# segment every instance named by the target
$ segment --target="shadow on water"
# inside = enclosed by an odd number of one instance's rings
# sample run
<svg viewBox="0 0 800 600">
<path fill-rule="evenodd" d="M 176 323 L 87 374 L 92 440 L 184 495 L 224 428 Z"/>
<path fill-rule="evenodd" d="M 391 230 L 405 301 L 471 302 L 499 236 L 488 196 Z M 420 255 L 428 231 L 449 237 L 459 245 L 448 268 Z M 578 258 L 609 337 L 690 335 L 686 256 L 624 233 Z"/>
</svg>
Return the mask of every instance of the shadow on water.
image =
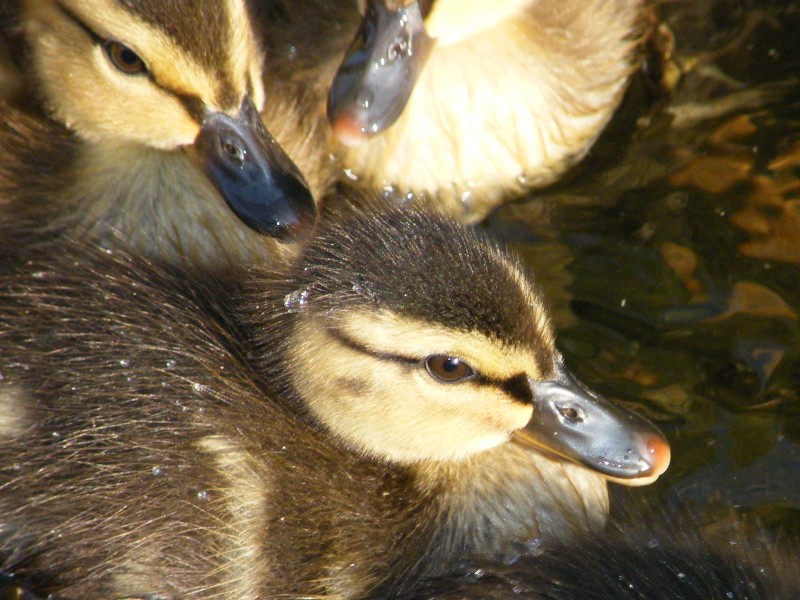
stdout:
<svg viewBox="0 0 800 600">
<path fill-rule="evenodd" d="M 800 42 L 800 2 L 667 2 L 658 11 L 675 37 L 675 52 L 665 63 L 652 62 L 672 88 L 661 100 L 652 84 L 653 71 L 638 78 L 611 128 L 580 167 L 559 185 L 534 193 L 528 201 L 503 206 L 490 217 L 487 226 L 521 253 L 537 275 L 552 307 L 562 350 L 569 364 L 587 383 L 652 417 L 668 435 L 673 447 L 673 466 L 652 490 L 637 490 L 625 496 L 644 498 L 656 494 L 669 503 L 693 505 L 700 513 L 734 512 L 752 516 L 774 529 L 800 534 L 800 124 Z"/>
</svg>

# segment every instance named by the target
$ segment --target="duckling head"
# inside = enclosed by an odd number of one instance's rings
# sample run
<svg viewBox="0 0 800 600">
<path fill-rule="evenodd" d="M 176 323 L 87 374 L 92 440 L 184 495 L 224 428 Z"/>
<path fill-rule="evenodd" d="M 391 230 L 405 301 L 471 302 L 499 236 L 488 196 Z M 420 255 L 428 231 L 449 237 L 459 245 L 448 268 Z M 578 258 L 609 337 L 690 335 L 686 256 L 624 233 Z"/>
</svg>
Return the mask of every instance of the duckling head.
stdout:
<svg viewBox="0 0 800 600">
<path fill-rule="evenodd" d="M 271 236 L 287 239 L 313 222 L 315 205 L 302 174 L 265 128 L 258 114 L 265 102 L 261 76 L 261 54 L 255 41 L 244 3 L 240 0 L 192 2 L 141 0 L 23 0 L 18 14 L 27 39 L 40 93 L 52 114 L 84 140 L 103 147 L 143 147 L 169 152 L 185 150 L 196 162 L 235 213 L 251 228 Z"/>
<path fill-rule="evenodd" d="M 283 291 L 286 362 L 282 369 L 310 414 L 350 449 L 385 462 L 407 465 L 458 461 L 508 442 L 581 464 L 606 476 L 635 484 L 653 481 L 669 463 L 669 447 L 660 433 L 647 421 L 617 407 L 580 385 L 564 368 L 542 300 L 522 266 L 484 236 L 445 217 L 398 209 L 367 218 L 349 219 L 321 228 Z M 277 336 L 272 332 L 261 344 L 271 349 Z"/>
</svg>

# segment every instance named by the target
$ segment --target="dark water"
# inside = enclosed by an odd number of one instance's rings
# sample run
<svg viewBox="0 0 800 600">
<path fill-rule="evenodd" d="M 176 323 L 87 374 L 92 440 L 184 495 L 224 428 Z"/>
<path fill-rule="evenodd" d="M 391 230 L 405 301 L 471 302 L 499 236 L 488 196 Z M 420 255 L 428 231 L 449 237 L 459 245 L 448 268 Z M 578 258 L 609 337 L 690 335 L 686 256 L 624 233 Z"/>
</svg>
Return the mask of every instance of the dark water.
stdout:
<svg viewBox="0 0 800 600">
<path fill-rule="evenodd" d="M 673 466 L 652 489 L 634 491 L 644 502 L 656 495 L 660 502 L 692 505 L 700 514 L 733 514 L 754 518 L 774 530 L 800 535 L 800 83 L 800 2 L 669 2 L 659 7 L 659 14 L 675 36 L 675 51 L 662 69 L 672 88 L 664 95 L 650 83 L 658 74 L 656 61 L 634 86 L 614 123 L 589 157 L 566 181 L 533 195 L 529 201 L 507 205 L 491 215 L 487 226 L 515 248 L 533 268 L 553 308 L 562 351 L 577 374 L 593 387 L 644 413 L 660 425 L 672 442 Z"/>
</svg>

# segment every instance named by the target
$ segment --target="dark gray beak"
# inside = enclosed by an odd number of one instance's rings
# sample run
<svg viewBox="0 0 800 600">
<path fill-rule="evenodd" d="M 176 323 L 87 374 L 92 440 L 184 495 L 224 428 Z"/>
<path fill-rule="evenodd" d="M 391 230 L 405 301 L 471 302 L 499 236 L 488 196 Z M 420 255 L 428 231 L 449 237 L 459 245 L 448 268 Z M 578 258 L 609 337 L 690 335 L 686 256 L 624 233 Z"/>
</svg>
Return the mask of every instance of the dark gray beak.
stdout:
<svg viewBox="0 0 800 600">
<path fill-rule="evenodd" d="M 580 384 L 560 363 L 557 378 L 547 381 L 531 381 L 534 398 L 534 410 L 532 419 L 526 427 L 514 434 L 514 441 L 570 460 L 602 474 L 615 481 L 628 485 L 644 485 L 652 482 L 667 469 L 670 461 L 670 449 L 668 443 L 659 430 L 646 419 L 612 404 Z"/>
<path fill-rule="evenodd" d="M 397 10 L 388 10 L 384 0 L 369 0 L 360 30 L 351 45 L 335 77 L 329 94 L 327 114 L 334 134 L 346 145 L 356 145 L 393 124 L 403 111 L 433 44 L 433 40 L 427 35 L 419 3 L 415 2 Z"/>
<path fill-rule="evenodd" d="M 248 227 L 264 235 L 290 241 L 309 231 L 315 220 L 316 212 L 314 200 L 303 175 L 266 129 L 253 102 L 246 96 L 238 114 L 233 117 L 223 113 L 209 111 L 204 120 L 200 131 L 193 145 L 186 148 L 188 154 L 196 161 L 231 209 Z"/>
</svg>

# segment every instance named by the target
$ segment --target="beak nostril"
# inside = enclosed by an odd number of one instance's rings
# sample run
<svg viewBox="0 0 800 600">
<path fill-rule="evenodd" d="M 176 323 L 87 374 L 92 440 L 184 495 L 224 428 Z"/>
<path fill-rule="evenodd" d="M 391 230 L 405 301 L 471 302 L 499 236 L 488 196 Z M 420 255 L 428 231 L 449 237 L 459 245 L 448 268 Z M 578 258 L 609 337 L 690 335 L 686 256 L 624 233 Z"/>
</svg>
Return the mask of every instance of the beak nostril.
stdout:
<svg viewBox="0 0 800 600">
<path fill-rule="evenodd" d="M 245 150 L 240 146 L 230 141 L 231 140 L 222 139 L 220 142 L 223 152 L 236 161 L 240 164 L 244 164 L 245 154 Z"/>
<path fill-rule="evenodd" d="M 567 421 L 574 423 L 578 423 L 583 421 L 582 415 L 580 410 L 574 407 L 570 406 L 556 405 L 556 409 L 557 409 L 561 417 Z"/>
</svg>

